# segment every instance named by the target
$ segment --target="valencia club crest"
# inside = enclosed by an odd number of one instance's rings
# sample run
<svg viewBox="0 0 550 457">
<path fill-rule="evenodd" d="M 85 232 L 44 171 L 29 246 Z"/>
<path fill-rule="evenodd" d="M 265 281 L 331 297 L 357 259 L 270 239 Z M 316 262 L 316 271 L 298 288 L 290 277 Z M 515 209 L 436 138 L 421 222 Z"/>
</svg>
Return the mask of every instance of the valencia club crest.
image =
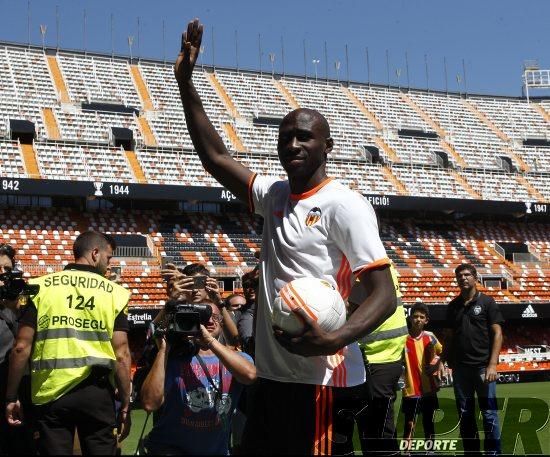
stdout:
<svg viewBox="0 0 550 457">
<path fill-rule="evenodd" d="M 320 220 L 321 216 L 321 209 L 318 207 L 313 207 L 308 213 L 305 220 L 306 226 L 310 227 L 312 226 Z"/>
</svg>

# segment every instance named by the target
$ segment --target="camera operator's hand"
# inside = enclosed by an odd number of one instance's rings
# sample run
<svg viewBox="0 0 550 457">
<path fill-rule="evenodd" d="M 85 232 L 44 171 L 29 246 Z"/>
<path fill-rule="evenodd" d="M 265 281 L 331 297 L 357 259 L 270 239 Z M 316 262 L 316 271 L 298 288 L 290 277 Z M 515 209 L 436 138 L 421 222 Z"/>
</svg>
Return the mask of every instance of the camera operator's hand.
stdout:
<svg viewBox="0 0 550 457">
<path fill-rule="evenodd" d="M 220 293 L 218 283 L 216 279 L 209 277 L 206 280 L 206 284 L 205 289 L 213 303 L 220 307 L 223 307 L 223 300 Z"/>
<path fill-rule="evenodd" d="M 196 342 L 203 348 L 209 348 L 211 344 L 215 341 L 215 339 L 209 332 L 204 325 L 200 324 L 200 333 L 196 338 Z"/>
<path fill-rule="evenodd" d="M 12 426 L 21 426 L 23 422 L 23 413 L 21 405 L 18 399 L 16 402 L 10 402 L 6 403 L 6 409 L 5 413 L 8 424 Z"/>
<path fill-rule="evenodd" d="M 165 336 L 157 336 L 159 337 L 155 337 L 155 342 L 159 351 L 165 351 L 168 349 L 168 345 Z"/>
</svg>

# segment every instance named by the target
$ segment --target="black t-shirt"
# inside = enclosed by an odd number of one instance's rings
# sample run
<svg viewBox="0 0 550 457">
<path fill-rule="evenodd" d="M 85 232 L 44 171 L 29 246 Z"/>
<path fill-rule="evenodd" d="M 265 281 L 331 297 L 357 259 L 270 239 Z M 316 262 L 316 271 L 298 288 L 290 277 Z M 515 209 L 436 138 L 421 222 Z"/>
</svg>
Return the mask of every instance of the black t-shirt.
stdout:
<svg viewBox="0 0 550 457">
<path fill-rule="evenodd" d="M 22 311 L 18 322 L 22 325 L 26 325 L 36 329 L 37 325 L 37 310 L 33 302 L 29 299 L 28 303 Z M 116 331 L 123 331 L 128 332 L 129 328 L 128 317 L 126 311 L 122 310 L 115 319 L 113 330 Z M 68 264 L 64 269 L 73 269 L 98 273 L 95 268 L 90 266 L 77 264 Z"/>
<path fill-rule="evenodd" d="M 486 367 L 489 361 L 492 348 L 492 338 L 491 325 L 496 324 L 502 324 L 504 320 L 498 306 L 493 298 L 482 293 L 478 292 L 474 299 L 465 306 L 463 296 L 458 296 L 449 303 L 447 310 L 447 326 L 453 330 L 449 364 L 462 364 L 477 367 Z"/>
</svg>

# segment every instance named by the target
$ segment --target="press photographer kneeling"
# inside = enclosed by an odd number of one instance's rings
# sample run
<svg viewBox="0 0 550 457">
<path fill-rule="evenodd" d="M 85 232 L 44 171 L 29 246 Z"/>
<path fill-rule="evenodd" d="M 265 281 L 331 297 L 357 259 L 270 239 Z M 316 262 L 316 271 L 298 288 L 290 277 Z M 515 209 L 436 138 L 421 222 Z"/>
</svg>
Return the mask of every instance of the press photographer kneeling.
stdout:
<svg viewBox="0 0 550 457">
<path fill-rule="evenodd" d="M 231 428 L 231 419 L 244 385 L 252 384 L 256 379 L 256 370 L 251 357 L 219 342 L 222 326 L 222 317 L 219 307 L 209 302 L 188 304 L 187 296 L 193 301 L 193 289 L 201 286 L 188 275 L 175 280 L 173 296 L 178 296 L 179 300 L 170 300 L 166 303 L 164 322 L 155 332 L 158 352 L 151 369 L 141 388 L 141 402 L 148 413 L 163 408 L 151 431 L 143 443 L 142 450 L 149 454 L 175 455 L 180 454 L 194 454 L 227 455 Z"/>
</svg>

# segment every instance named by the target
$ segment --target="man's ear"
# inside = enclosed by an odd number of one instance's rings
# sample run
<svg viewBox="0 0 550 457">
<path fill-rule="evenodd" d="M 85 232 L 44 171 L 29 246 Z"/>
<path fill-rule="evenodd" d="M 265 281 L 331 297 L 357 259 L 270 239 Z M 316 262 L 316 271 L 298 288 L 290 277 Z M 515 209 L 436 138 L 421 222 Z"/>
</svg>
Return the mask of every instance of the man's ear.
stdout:
<svg viewBox="0 0 550 457">
<path fill-rule="evenodd" d="M 95 262 L 99 257 L 99 250 L 98 248 L 94 248 L 91 252 L 92 260 Z"/>
<path fill-rule="evenodd" d="M 332 137 L 328 137 L 327 139 L 326 137 L 326 146 L 325 153 L 331 153 L 334 145 L 334 141 Z"/>
</svg>

